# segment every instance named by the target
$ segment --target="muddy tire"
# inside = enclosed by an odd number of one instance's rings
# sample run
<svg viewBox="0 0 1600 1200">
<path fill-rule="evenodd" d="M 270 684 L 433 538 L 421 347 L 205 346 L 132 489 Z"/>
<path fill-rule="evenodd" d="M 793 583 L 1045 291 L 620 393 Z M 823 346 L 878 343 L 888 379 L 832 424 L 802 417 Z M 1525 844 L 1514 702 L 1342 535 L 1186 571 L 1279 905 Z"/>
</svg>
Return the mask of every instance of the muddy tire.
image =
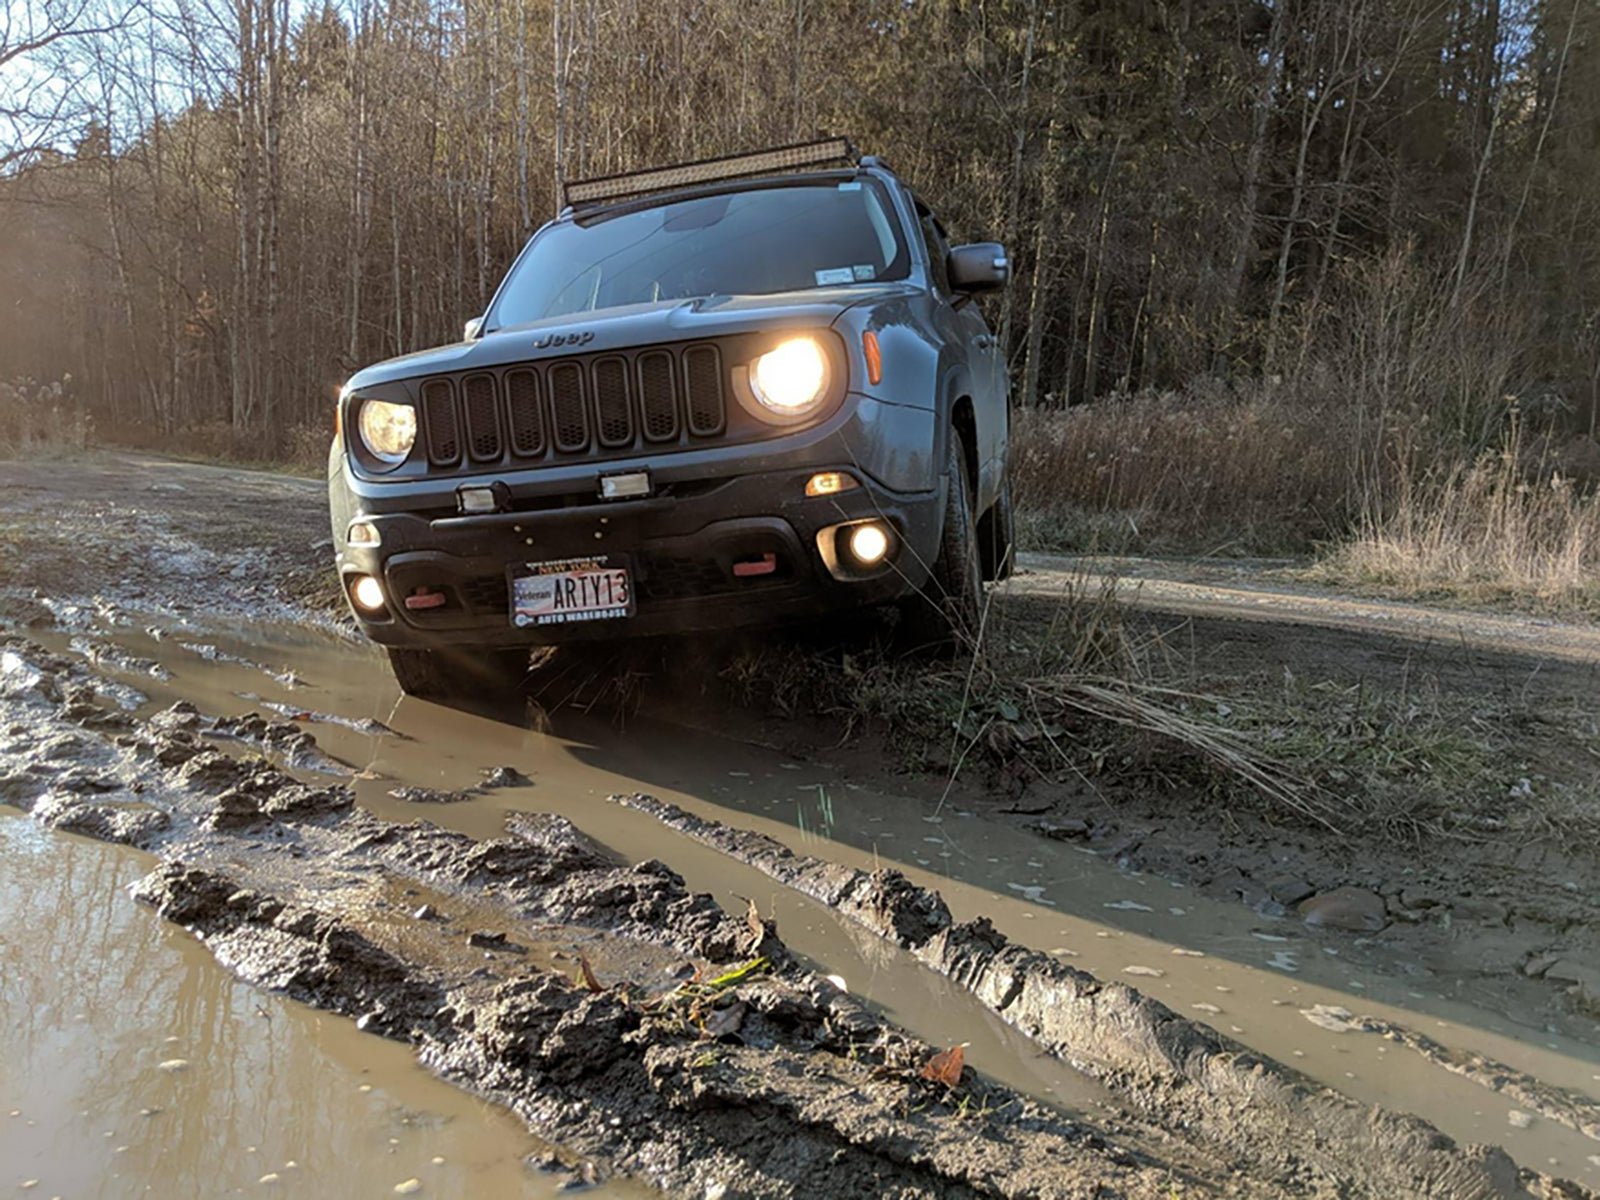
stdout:
<svg viewBox="0 0 1600 1200">
<path fill-rule="evenodd" d="M 496 697 L 514 692 L 528 672 L 529 654 L 525 651 L 488 650 L 484 649 L 439 650 L 388 647 L 387 651 L 393 675 L 404 693 L 417 697 L 440 701 Z"/>
<path fill-rule="evenodd" d="M 974 489 L 965 466 L 964 446 L 959 430 L 950 429 L 946 459 L 947 494 L 944 519 L 938 554 L 919 593 L 901 602 L 900 640 L 909 649 L 949 654 L 963 645 L 971 645 L 977 634 L 982 600 L 982 565 L 974 509 Z"/>
<path fill-rule="evenodd" d="M 1010 480 L 1006 478 L 994 503 L 980 521 L 983 559 L 983 579 L 988 582 L 1001 582 L 1011 577 L 1014 570 L 1016 549 L 1014 519 Z"/>
</svg>

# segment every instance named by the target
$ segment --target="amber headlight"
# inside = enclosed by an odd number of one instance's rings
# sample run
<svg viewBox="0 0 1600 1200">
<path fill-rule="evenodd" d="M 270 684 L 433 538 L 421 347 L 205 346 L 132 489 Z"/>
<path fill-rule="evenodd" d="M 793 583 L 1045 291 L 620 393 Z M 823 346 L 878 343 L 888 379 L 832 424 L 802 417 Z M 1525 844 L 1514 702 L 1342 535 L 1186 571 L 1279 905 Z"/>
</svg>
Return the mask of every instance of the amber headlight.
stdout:
<svg viewBox="0 0 1600 1200">
<path fill-rule="evenodd" d="M 358 432 L 363 445 L 374 457 L 388 464 L 399 464 L 405 460 L 415 443 L 417 432 L 416 412 L 412 406 L 375 400 L 362 400 L 357 419 Z"/>
<path fill-rule="evenodd" d="M 773 412 L 786 417 L 799 416 L 817 405 L 825 396 L 828 373 L 828 360 L 822 348 L 814 338 L 802 336 L 790 339 L 752 362 L 749 368 L 751 390 L 762 405 Z"/>
</svg>

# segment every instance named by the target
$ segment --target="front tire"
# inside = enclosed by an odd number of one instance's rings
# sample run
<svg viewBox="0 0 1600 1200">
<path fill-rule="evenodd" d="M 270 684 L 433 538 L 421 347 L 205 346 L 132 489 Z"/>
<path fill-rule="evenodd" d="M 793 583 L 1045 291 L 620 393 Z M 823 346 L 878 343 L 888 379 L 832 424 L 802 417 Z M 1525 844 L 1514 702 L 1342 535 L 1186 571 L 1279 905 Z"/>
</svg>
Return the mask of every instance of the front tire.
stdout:
<svg viewBox="0 0 1600 1200">
<path fill-rule="evenodd" d="M 946 463 L 947 493 L 943 526 L 937 557 L 931 566 L 929 577 L 919 592 L 901 603 L 901 630 L 909 647 L 951 653 L 964 641 L 975 644 L 982 606 L 982 566 L 974 509 L 974 488 L 966 470 L 964 444 L 958 429 L 949 430 Z"/>
<path fill-rule="evenodd" d="M 386 647 L 391 669 L 398 684 L 407 695 L 437 701 L 498 697 L 514 692 L 528 672 L 529 654 L 522 650 L 454 649 L 431 650 L 407 647 Z"/>
</svg>

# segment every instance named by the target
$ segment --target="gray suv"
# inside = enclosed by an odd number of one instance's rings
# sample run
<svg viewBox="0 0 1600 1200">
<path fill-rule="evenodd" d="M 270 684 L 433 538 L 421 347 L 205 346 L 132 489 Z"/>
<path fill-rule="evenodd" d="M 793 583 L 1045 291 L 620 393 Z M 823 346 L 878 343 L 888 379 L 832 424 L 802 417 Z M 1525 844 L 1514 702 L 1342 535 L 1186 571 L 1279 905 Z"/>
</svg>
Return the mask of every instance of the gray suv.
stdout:
<svg viewBox="0 0 1600 1200">
<path fill-rule="evenodd" d="M 340 580 L 360 629 L 386 649 L 404 691 L 440 698 L 513 682 L 532 646 L 577 640 L 722 630 L 812 618 L 831 611 L 896 602 L 913 643 L 950 646 L 975 626 L 983 580 L 1003 579 L 1011 560 L 1007 373 L 997 340 L 971 299 L 1008 283 L 1009 265 L 1000 244 L 949 245 L 937 217 L 887 165 L 838 139 L 568 185 L 565 211 L 532 237 L 462 342 L 370 365 L 347 382 L 329 462 L 330 507 Z"/>
</svg>

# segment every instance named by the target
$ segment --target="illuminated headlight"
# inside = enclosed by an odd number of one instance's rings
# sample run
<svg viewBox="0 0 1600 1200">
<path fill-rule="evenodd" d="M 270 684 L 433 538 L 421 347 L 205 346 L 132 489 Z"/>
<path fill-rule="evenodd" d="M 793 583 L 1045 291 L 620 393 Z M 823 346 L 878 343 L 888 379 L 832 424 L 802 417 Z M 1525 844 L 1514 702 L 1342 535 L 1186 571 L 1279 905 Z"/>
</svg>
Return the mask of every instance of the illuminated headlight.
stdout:
<svg viewBox="0 0 1600 1200">
<path fill-rule="evenodd" d="M 385 463 L 398 464 L 405 460 L 415 443 L 417 432 L 416 410 L 411 406 L 376 400 L 362 400 L 356 421 L 363 446 L 374 456 Z"/>
<path fill-rule="evenodd" d="M 820 345 L 811 337 L 796 337 L 752 361 L 749 368 L 751 389 L 758 401 L 769 410 L 784 416 L 796 416 L 815 406 L 823 397 L 827 381 L 827 359 Z"/>
</svg>

